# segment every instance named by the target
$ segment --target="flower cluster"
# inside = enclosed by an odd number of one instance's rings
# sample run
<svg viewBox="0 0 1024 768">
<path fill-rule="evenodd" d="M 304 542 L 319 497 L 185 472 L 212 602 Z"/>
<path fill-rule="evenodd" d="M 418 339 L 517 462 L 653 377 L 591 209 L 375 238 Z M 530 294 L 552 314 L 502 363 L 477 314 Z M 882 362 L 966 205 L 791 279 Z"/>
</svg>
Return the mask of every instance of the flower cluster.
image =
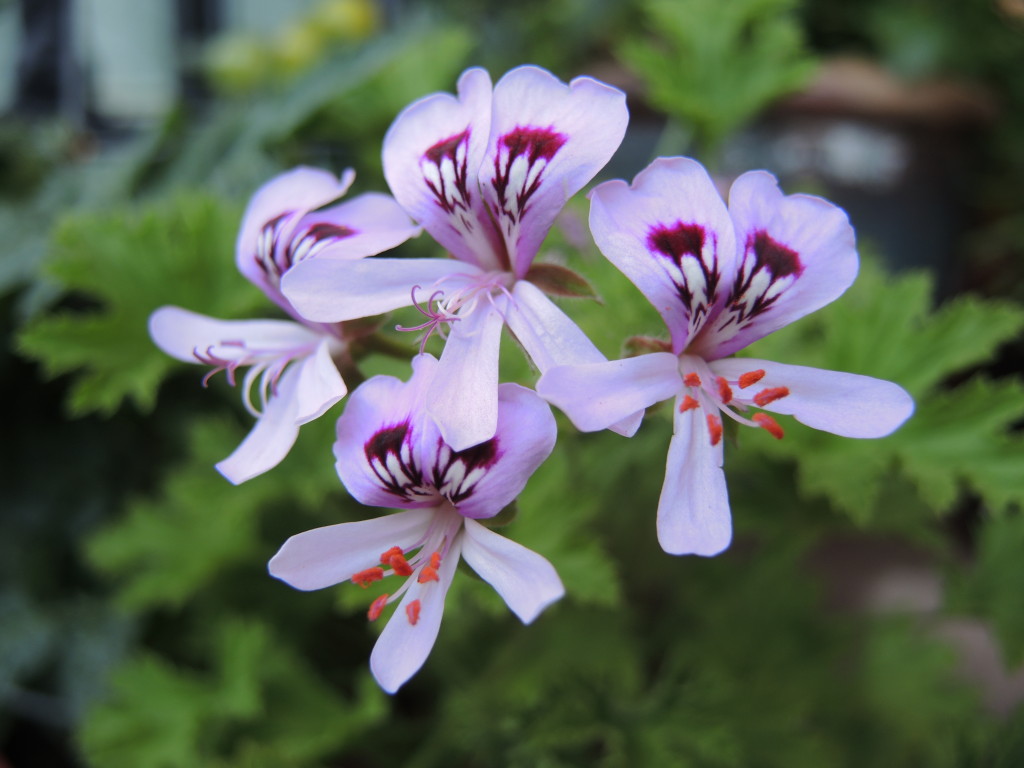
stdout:
<svg viewBox="0 0 1024 768">
<path fill-rule="evenodd" d="M 243 219 L 235 253 L 240 271 L 293 319 L 222 321 L 175 307 L 163 307 L 150 318 L 151 337 L 168 355 L 206 365 L 233 383 L 244 366 L 243 400 L 258 422 L 242 444 L 216 467 L 236 484 L 275 467 L 291 448 L 301 425 L 324 414 L 348 392 L 342 375 L 359 372 L 351 344 L 367 327 L 353 322 L 413 305 L 425 320 L 405 330 L 422 333 L 409 381 L 373 376 L 353 392 L 337 422 L 336 467 L 343 486 L 362 504 L 405 511 L 300 533 L 288 540 L 270 562 L 270 573 L 302 591 L 348 582 L 396 584 L 370 603 L 370 620 L 397 604 L 371 655 L 371 670 L 383 689 L 393 693 L 422 666 L 438 634 L 445 596 L 461 558 L 496 590 L 526 624 L 565 591 L 547 559 L 493 532 L 487 524 L 517 496 L 556 444 L 553 403 L 582 430 L 611 429 L 629 437 L 637 431 L 647 405 L 674 398 L 674 428 L 657 516 L 658 540 L 668 553 L 716 555 L 731 541 L 731 524 L 723 470 L 723 416 L 782 438 L 784 429 L 768 412 L 793 416 L 809 426 L 852 437 L 882 437 L 897 428 L 913 411 L 912 399 L 899 386 L 878 379 L 732 356 L 737 350 L 836 299 L 853 282 L 858 268 L 853 231 L 843 211 L 817 196 L 782 195 L 772 175 L 750 172 L 736 179 L 725 203 L 701 165 L 687 158 L 658 159 L 632 183 L 605 182 L 592 191 L 590 228 L 600 251 L 638 287 L 666 321 L 670 340 L 650 339 L 650 353 L 610 362 L 548 295 L 579 276 L 534 260 L 559 211 L 608 161 L 623 138 L 628 118 L 624 93 L 585 76 L 566 85 L 545 70 L 524 66 L 511 71 L 493 86 L 486 71 L 471 68 L 459 79 L 457 96 L 434 93 L 401 112 L 384 139 L 382 165 L 393 196 L 370 193 L 339 203 L 353 178 L 301 167 L 272 180 L 255 194 Z M 514 336 L 541 374 L 535 391 L 499 382 L 498 349 L 503 327 Z M 418 234 L 422 228 L 452 257 L 416 259 L 377 256 Z M 435 332 L 446 340 L 439 360 L 423 352 L 426 339 Z"/>
</svg>

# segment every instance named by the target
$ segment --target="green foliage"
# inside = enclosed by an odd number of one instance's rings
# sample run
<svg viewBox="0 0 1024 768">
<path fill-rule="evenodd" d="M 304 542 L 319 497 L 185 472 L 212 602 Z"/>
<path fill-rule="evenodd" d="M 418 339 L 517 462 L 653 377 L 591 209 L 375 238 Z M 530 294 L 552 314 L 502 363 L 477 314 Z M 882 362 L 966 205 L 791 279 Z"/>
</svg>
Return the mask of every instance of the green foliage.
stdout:
<svg viewBox="0 0 1024 768">
<path fill-rule="evenodd" d="M 85 311 L 66 310 L 34 320 L 20 336 L 21 351 L 41 361 L 50 377 L 74 371 L 79 374 L 69 395 L 68 408 L 75 415 L 97 412 L 110 415 L 127 398 L 144 411 L 152 408 L 160 381 L 177 364 L 154 346 L 146 330 L 149 314 L 163 304 L 176 304 L 216 317 L 238 317 L 266 306 L 266 300 L 238 274 L 231 256 L 240 210 L 201 194 L 178 197 L 134 213 L 128 210 L 71 216 L 63 221 L 53 239 L 55 249 L 47 265 L 48 273 L 67 290 L 100 305 Z"/>
<path fill-rule="evenodd" d="M 725 3 L 714 0 L 644 0 L 642 4 L 651 34 L 626 40 L 618 50 L 623 61 L 644 80 L 651 103 L 674 119 L 693 127 L 699 149 L 712 155 L 724 139 L 773 100 L 802 86 L 813 72 L 813 61 L 804 49 L 802 32 L 794 15 L 795 0 L 735 0 Z"/>
<path fill-rule="evenodd" d="M 1024 330 L 1024 311 L 1014 304 L 963 297 L 931 311 L 931 281 L 923 274 L 892 277 L 867 261 L 855 285 L 834 304 L 751 346 L 750 355 L 783 362 L 864 374 L 898 382 L 916 398 L 916 412 L 909 422 L 892 436 L 879 440 L 847 440 L 788 422 L 785 439 L 776 443 L 756 434 L 743 434 L 743 449 L 796 460 L 800 487 L 805 496 L 823 495 L 862 525 L 895 511 L 881 497 L 895 465 L 915 484 L 921 497 L 935 513 L 947 512 L 965 488 L 981 495 L 994 510 L 1024 501 L 1024 478 L 1018 468 L 1024 464 L 1024 441 L 1009 434 L 1010 427 L 1024 412 L 1024 385 L 1015 381 L 994 382 L 978 377 L 951 389 L 942 388 L 943 381 L 989 359 L 998 347 Z"/>
<path fill-rule="evenodd" d="M 89 715 L 81 734 L 81 746 L 90 763 L 108 768 L 149 766 L 171 768 L 290 765 L 296 767 L 318 765 L 321 757 L 353 740 L 382 719 L 386 711 L 385 695 L 369 685 L 359 686 L 350 697 L 341 697 L 324 683 L 319 674 L 287 648 L 270 628 L 259 622 L 227 617 L 208 634 L 212 647 L 207 648 L 208 671 L 187 670 L 153 654 L 142 654 L 122 666 L 112 678 L 112 697 Z"/>
</svg>

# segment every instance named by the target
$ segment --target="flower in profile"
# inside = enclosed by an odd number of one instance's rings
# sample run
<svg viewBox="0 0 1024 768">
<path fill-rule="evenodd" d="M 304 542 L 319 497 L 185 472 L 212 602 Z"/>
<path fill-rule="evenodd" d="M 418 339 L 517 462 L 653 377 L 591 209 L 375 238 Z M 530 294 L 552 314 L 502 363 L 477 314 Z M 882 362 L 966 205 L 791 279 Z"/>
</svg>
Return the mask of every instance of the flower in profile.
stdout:
<svg viewBox="0 0 1024 768">
<path fill-rule="evenodd" d="M 383 170 L 396 200 L 455 259 L 367 259 L 359 261 L 316 260 L 293 270 L 284 280 L 284 292 L 306 317 L 332 323 L 380 314 L 405 306 L 420 306 L 426 321 L 410 330 L 449 333 L 427 405 L 447 443 L 459 451 L 493 437 L 497 422 L 498 350 L 502 327 L 506 324 L 541 371 L 557 365 L 598 362 L 606 360 L 585 335 L 542 291 L 558 293 L 579 277 L 561 267 L 532 263 L 544 238 L 565 202 L 585 185 L 610 158 L 621 141 L 628 119 L 624 93 L 585 76 L 566 85 L 545 70 L 525 65 L 510 71 L 493 87 L 485 70 L 469 69 L 458 80 L 458 97 L 443 93 L 430 95 L 404 109 L 389 129 L 383 147 Z M 625 429 L 636 429 L 639 413 Z"/>
<path fill-rule="evenodd" d="M 491 518 L 517 497 L 531 474 L 550 454 L 556 439 L 556 425 L 548 406 L 530 390 L 510 383 L 499 386 L 498 427 L 492 439 L 460 452 L 450 448 L 425 410 L 425 395 L 441 368 L 431 355 L 419 355 L 413 360 L 414 373 L 408 384 L 388 376 L 376 376 L 355 389 L 339 422 L 335 453 L 339 475 L 352 496 L 362 503 L 407 510 L 365 521 L 337 524 L 305 532 L 289 538 L 268 565 L 271 574 L 300 590 L 320 589 L 349 580 L 364 587 L 379 580 L 400 582 L 396 589 L 373 600 L 367 616 L 375 621 L 389 604 L 399 603 L 371 652 L 370 667 L 380 686 L 392 694 L 424 664 L 439 631 L 445 597 L 461 558 L 499 593 L 514 613 L 526 624 L 565 592 L 553 566 L 541 556 L 493 532 L 478 520 Z"/>
<path fill-rule="evenodd" d="M 302 317 L 280 291 L 281 278 L 295 265 L 329 253 L 333 258 L 361 258 L 393 247 L 419 232 L 391 197 L 380 194 L 364 194 L 343 203 L 323 208 L 343 196 L 355 177 L 350 170 L 339 179 L 323 170 L 300 167 L 274 178 L 258 190 L 249 202 L 235 246 L 238 269 L 295 320 L 219 320 L 170 305 L 153 312 L 148 325 L 152 339 L 162 351 L 180 360 L 212 366 L 203 383 L 222 370 L 234 386 L 238 369 L 249 367 L 243 379 L 243 401 L 258 423 L 234 452 L 215 466 L 230 482 L 241 483 L 276 466 L 293 446 L 300 426 L 320 416 L 348 392 L 336 363 L 347 355 L 346 337 L 341 325 L 310 322 Z"/>
<path fill-rule="evenodd" d="M 834 300 L 854 282 L 858 267 L 854 233 L 843 210 L 820 198 L 806 195 L 783 196 L 774 177 L 762 170 L 743 174 L 732 185 L 727 208 L 708 175 L 698 163 L 686 158 L 660 158 L 637 176 L 631 187 L 621 180 L 602 184 L 593 191 L 590 224 L 599 248 L 646 296 L 663 317 L 672 338 L 662 351 L 617 361 L 551 369 L 538 382 L 538 392 L 565 412 L 580 430 L 601 430 L 637 409 L 675 397 L 674 427 L 657 517 L 659 543 L 670 554 L 717 555 L 731 540 L 731 521 L 723 470 L 723 416 L 782 438 L 783 429 L 768 412 L 790 415 L 808 426 L 848 437 L 877 438 L 891 433 L 911 415 L 914 402 L 900 386 L 874 378 L 729 355 Z"/>
</svg>

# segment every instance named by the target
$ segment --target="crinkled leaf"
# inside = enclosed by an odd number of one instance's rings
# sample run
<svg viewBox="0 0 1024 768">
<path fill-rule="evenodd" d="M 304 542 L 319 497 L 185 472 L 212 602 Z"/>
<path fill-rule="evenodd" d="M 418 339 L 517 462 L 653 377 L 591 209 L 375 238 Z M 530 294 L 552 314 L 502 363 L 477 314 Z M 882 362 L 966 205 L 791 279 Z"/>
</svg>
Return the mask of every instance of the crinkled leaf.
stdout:
<svg viewBox="0 0 1024 768">
<path fill-rule="evenodd" d="M 538 263 L 532 265 L 526 276 L 527 279 L 548 294 L 564 297 L 588 298 L 600 300 L 594 288 L 583 276 L 568 268 L 557 264 L 549 263 Z"/>
</svg>

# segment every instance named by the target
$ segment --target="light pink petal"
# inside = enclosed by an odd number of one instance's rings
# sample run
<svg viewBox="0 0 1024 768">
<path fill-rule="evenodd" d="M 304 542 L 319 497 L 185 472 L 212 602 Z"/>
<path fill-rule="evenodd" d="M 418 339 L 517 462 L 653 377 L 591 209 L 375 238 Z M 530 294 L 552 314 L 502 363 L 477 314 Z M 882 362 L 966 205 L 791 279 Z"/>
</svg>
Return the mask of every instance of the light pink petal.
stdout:
<svg viewBox="0 0 1024 768">
<path fill-rule="evenodd" d="M 205 363 L 197 355 L 228 360 L 240 360 L 256 350 L 283 352 L 306 346 L 312 351 L 323 338 L 321 334 L 295 322 L 283 320 L 219 320 L 175 306 L 164 306 L 154 312 L 149 319 L 149 333 L 155 344 L 165 353 L 179 360 L 194 363 Z"/>
<path fill-rule="evenodd" d="M 273 293 L 276 289 L 276 278 L 268 279 L 267 272 L 260 264 L 259 252 L 262 248 L 267 256 L 266 245 L 273 245 L 269 239 L 261 246 L 260 240 L 276 232 L 278 241 L 285 240 L 294 224 L 306 213 L 343 196 L 355 178 L 354 171 L 348 170 L 339 179 L 327 171 L 308 167 L 298 167 L 273 178 L 257 190 L 250 200 L 243 218 L 236 244 L 236 261 L 241 272 L 260 287 Z M 267 226 L 280 217 L 279 227 Z"/>
<path fill-rule="evenodd" d="M 555 367 L 543 374 L 537 385 L 538 393 L 565 413 L 579 430 L 590 432 L 604 429 L 633 413 L 678 394 L 682 386 L 678 369 L 678 358 L 668 353 L 654 353 L 626 359 L 576 366 Z"/>
<path fill-rule="evenodd" d="M 631 187 L 618 180 L 598 185 L 591 195 L 590 227 L 601 252 L 638 287 L 662 316 L 671 333 L 674 353 L 681 353 L 717 306 L 725 300 L 723 287 L 732 277 L 735 267 L 736 242 L 732 220 L 710 177 L 698 162 L 685 158 L 659 158 L 637 176 Z"/>
<path fill-rule="evenodd" d="M 464 308 L 459 314 L 459 319 L 453 323 L 441 357 L 437 374 L 429 389 L 427 399 L 427 411 L 437 423 L 444 440 L 453 450 L 460 451 L 490 439 L 496 433 L 498 418 L 498 364 L 500 337 L 503 323 L 500 307 L 493 306 L 484 299 L 476 306 Z M 502 304 L 503 297 L 497 297 L 496 304 Z"/>
<path fill-rule="evenodd" d="M 419 234 L 420 230 L 391 196 L 379 193 L 366 193 L 328 208 L 311 212 L 299 221 L 292 232 L 287 246 L 288 254 L 287 263 L 293 265 L 312 257 L 324 258 L 359 259 L 386 251 Z"/>
<path fill-rule="evenodd" d="M 709 359 L 726 356 L 836 299 L 852 284 L 859 269 L 854 232 L 844 211 L 821 198 L 807 195 L 783 196 L 773 175 L 761 171 L 745 173 L 734 182 L 729 196 L 729 209 L 735 224 L 739 260 L 734 277 L 724 288 L 729 294 L 728 306 L 706 328 L 694 350 Z"/>
<path fill-rule="evenodd" d="M 296 393 L 298 378 L 297 366 L 290 366 L 279 379 L 276 394 L 270 397 L 261 416 L 243 441 L 230 456 L 216 464 L 216 469 L 233 484 L 240 484 L 273 468 L 283 460 L 296 440 L 299 430 L 297 415 L 298 400 Z"/>
<path fill-rule="evenodd" d="M 799 421 L 811 427 L 847 437 L 864 438 L 880 438 L 892 433 L 914 412 L 914 401 L 906 391 L 892 382 L 865 376 L 747 358 L 731 358 L 713 362 L 710 367 L 716 374 L 734 380 L 744 372 L 761 369 L 767 374 L 754 386 L 750 388 L 748 398 L 763 390 L 786 387 L 790 394 L 764 405 L 765 410 L 793 416 Z"/>
<path fill-rule="evenodd" d="M 731 540 L 732 528 L 725 477 L 721 467 L 723 457 L 722 442 L 712 447 L 705 412 L 699 408 L 680 413 L 677 408 L 674 436 L 671 441 L 666 464 L 666 475 L 658 505 L 657 526 L 659 543 L 666 552 L 675 555 L 694 554 L 712 557 L 727 548 Z"/>
<path fill-rule="evenodd" d="M 564 588 L 556 571 L 549 561 L 540 555 L 490 530 L 473 520 L 466 520 L 462 554 L 464 559 L 476 573 L 493 587 L 523 623 L 530 624 L 548 605 L 564 596 Z"/>
<path fill-rule="evenodd" d="M 490 223 L 476 181 L 489 133 L 491 116 L 491 85 L 489 76 L 483 69 L 474 68 L 465 71 L 458 81 L 458 98 L 445 93 L 432 94 L 409 106 L 396 119 L 385 136 L 383 147 L 383 165 L 385 177 L 398 203 L 442 245 L 458 259 L 489 270 L 502 268 L 503 260 L 497 235 Z"/>
<path fill-rule="evenodd" d="M 498 389 L 498 422 L 494 438 L 460 452 L 455 452 L 441 442 L 439 432 L 428 425 L 424 431 L 426 437 L 422 444 L 424 454 L 423 465 L 432 468 L 431 474 L 439 479 L 437 486 L 439 492 L 453 503 L 461 515 L 470 518 L 484 518 L 496 515 L 519 495 L 530 476 L 550 454 L 556 441 L 557 427 L 549 406 L 532 391 L 515 384 L 502 384 Z"/>
<path fill-rule="evenodd" d="M 298 371 L 298 379 L 296 388 L 297 408 L 297 423 L 304 424 L 317 418 L 345 396 L 347 388 L 331 356 L 331 340 L 325 337 L 317 347 L 315 352 L 304 360 L 296 364 Z"/>
<path fill-rule="evenodd" d="M 439 364 L 431 355 L 420 355 L 413 359 L 413 374 L 408 383 L 389 376 L 375 376 L 362 384 L 350 395 L 344 411 L 337 424 L 337 438 L 334 449 L 338 474 L 349 493 L 362 504 L 373 506 L 400 507 L 436 506 L 436 498 L 425 499 L 414 490 L 420 487 L 425 466 L 420 458 L 425 426 L 424 402 L 427 389 Z"/>
<path fill-rule="evenodd" d="M 452 259 L 411 259 L 377 258 L 348 261 L 324 258 L 305 261 L 288 271 L 282 280 L 282 288 L 286 297 L 303 317 L 315 322 L 336 322 L 374 316 L 413 304 L 412 291 L 414 286 L 420 286 L 422 290 L 417 292 L 417 301 L 425 301 L 431 294 L 433 285 L 443 278 L 448 278 L 444 286 L 450 288 L 457 285 L 459 276 L 475 276 L 478 272 L 475 267 Z"/>
<path fill-rule="evenodd" d="M 524 65 L 508 72 L 494 87 L 492 120 L 486 156 L 480 169 L 479 184 L 504 239 L 516 275 L 523 278 L 556 216 L 570 197 L 580 190 L 607 163 L 621 142 L 629 118 L 624 93 L 588 77 L 575 78 L 568 86 L 545 70 Z"/>
<path fill-rule="evenodd" d="M 538 369 L 543 373 L 556 366 L 579 365 L 605 362 L 606 358 L 572 320 L 532 283 L 520 279 L 512 290 L 513 299 L 506 312 L 506 321 L 509 328 L 523 346 Z M 640 410 L 625 416 L 622 420 L 608 426 L 613 431 L 629 437 L 637 431 L 644 413 Z"/>
<path fill-rule="evenodd" d="M 350 580 L 354 574 L 379 564 L 380 554 L 397 545 L 404 549 L 414 545 L 426 532 L 435 512 L 432 508 L 395 513 L 363 521 L 327 526 L 300 533 L 289 538 L 270 561 L 268 567 L 270 574 L 297 589 L 306 591 L 324 588 Z"/>
<path fill-rule="evenodd" d="M 370 667 L 375 679 L 386 692 L 394 693 L 422 667 L 435 643 L 443 614 L 445 596 L 452 582 L 459 559 L 462 536 L 458 536 L 447 555 L 442 559 L 438 573 L 439 581 L 422 584 L 416 582 L 412 584 L 395 610 L 381 634 L 371 654 Z M 415 600 L 420 600 L 420 610 L 417 622 L 413 625 L 408 618 L 407 607 Z"/>
</svg>

